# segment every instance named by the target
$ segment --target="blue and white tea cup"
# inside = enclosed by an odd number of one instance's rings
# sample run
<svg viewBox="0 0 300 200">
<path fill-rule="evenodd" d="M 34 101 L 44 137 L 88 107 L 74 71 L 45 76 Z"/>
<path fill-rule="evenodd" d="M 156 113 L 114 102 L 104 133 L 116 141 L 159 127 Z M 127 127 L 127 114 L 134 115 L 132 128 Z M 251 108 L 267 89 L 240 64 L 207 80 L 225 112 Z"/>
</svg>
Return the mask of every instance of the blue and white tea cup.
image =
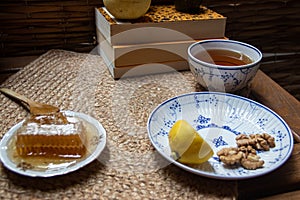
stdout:
<svg viewBox="0 0 300 200">
<path fill-rule="evenodd" d="M 190 69 L 196 80 L 199 84 L 205 88 L 210 91 L 229 92 L 234 92 L 242 89 L 248 86 L 256 74 L 259 68 L 262 57 L 262 52 L 253 46 L 242 42 L 232 40 L 222 39 L 212 39 L 208 40 L 204 40 L 194 43 L 188 47 L 188 57 Z M 240 61 L 243 63 L 235 63 L 231 66 L 227 65 L 227 63 L 219 62 L 218 63 L 218 59 L 223 59 L 220 56 L 215 58 L 211 53 L 212 51 L 214 55 L 221 54 L 227 55 L 226 51 L 227 52 L 232 52 L 228 56 L 244 57 L 247 59 Z"/>
</svg>

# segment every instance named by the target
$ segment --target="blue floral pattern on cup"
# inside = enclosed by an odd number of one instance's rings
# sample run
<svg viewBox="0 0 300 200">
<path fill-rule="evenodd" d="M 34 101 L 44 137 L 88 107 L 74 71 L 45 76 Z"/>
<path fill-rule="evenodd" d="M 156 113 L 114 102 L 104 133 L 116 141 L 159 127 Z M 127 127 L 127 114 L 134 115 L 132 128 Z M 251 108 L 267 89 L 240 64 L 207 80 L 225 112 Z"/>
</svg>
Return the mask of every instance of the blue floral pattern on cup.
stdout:
<svg viewBox="0 0 300 200">
<path fill-rule="evenodd" d="M 259 68 L 262 57 L 262 53 L 256 48 L 248 44 L 233 40 L 217 39 L 211 40 L 205 40 L 192 44 L 188 49 L 188 58 L 190 69 L 196 80 L 202 86 L 210 91 L 229 92 L 234 92 L 242 89 L 248 86 L 256 74 Z M 239 66 L 223 66 L 217 65 L 210 63 L 205 62 L 198 59 L 195 54 L 205 51 L 207 49 L 223 49 L 235 51 L 239 52 L 244 53 L 253 59 L 252 63 Z"/>
</svg>

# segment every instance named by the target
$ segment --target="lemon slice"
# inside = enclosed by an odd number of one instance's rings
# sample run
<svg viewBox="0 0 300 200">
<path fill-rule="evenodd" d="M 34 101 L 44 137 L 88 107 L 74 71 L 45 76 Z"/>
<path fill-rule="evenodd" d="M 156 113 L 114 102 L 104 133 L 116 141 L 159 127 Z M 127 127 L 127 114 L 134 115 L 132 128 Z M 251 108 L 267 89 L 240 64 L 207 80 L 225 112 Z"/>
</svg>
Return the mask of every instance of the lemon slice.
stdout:
<svg viewBox="0 0 300 200">
<path fill-rule="evenodd" d="M 170 131 L 168 137 L 171 150 L 173 155 L 175 155 L 175 159 L 182 163 L 189 164 L 199 164 L 205 162 L 214 155 L 213 151 L 209 144 L 205 141 L 189 123 L 184 120 L 178 120 L 173 126 Z"/>
</svg>

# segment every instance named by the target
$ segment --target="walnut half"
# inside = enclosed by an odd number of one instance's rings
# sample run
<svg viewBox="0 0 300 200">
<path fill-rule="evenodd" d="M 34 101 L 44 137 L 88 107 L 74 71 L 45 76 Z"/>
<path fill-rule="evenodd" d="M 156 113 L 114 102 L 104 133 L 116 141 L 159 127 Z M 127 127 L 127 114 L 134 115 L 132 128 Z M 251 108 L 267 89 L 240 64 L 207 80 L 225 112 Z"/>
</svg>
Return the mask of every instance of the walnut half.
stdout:
<svg viewBox="0 0 300 200">
<path fill-rule="evenodd" d="M 253 170 L 259 168 L 263 166 L 264 162 L 264 161 L 259 159 L 261 158 L 256 154 L 256 150 L 251 147 L 252 146 L 244 147 L 244 146 L 239 148 L 231 147 L 224 148 L 217 152 L 217 154 L 222 162 L 227 165 L 231 166 L 241 164 L 244 168 Z"/>
<path fill-rule="evenodd" d="M 238 147 L 251 145 L 254 149 L 258 150 L 262 150 L 267 151 L 271 148 L 275 147 L 275 138 L 266 133 L 261 133 L 263 134 L 250 134 L 248 137 L 246 134 L 242 134 L 236 137 L 236 142 L 238 146 Z"/>
<path fill-rule="evenodd" d="M 260 168 L 264 165 L 264 161 L 259 159 L 261 158 L 258 155 L 250 153 L 247 157 L 241 159 L 241 164 L 245 169 L 254 170 L 258 168 Z"/>
<path fill-rule="evenodd" d="M 224 148 L 217 152 L 217 154 L 222 162 L 227 165 L 231 165 L 240 164 L 240 162 L 243 156 L 243 152 L 239 151 L 238 148 L 230 147 L 226 148 Z"/>
</svg>

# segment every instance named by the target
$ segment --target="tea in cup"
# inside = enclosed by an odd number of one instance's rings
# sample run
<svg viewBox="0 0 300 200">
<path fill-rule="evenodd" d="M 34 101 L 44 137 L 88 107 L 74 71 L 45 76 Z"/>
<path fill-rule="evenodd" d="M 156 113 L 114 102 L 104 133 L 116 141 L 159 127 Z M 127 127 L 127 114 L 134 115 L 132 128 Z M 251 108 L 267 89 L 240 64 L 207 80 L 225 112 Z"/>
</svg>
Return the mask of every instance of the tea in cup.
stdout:
<svg viewBox="0 0 300 200">
<path fill-rule="evenodd" d="M 229 92 L 233 92 L 246 88 L 256 74 L 256 73 L 259 68 L 262 57 L 262 53 L 255 47 L 249 44 L 237 41 L 224 39 L 212 39 L 210 40 L 202 40 L 191 45 L 188 49 L 188 54 L 189 64 L 191 71 L 198 83 L 209 91 Z"/>
</svg>

